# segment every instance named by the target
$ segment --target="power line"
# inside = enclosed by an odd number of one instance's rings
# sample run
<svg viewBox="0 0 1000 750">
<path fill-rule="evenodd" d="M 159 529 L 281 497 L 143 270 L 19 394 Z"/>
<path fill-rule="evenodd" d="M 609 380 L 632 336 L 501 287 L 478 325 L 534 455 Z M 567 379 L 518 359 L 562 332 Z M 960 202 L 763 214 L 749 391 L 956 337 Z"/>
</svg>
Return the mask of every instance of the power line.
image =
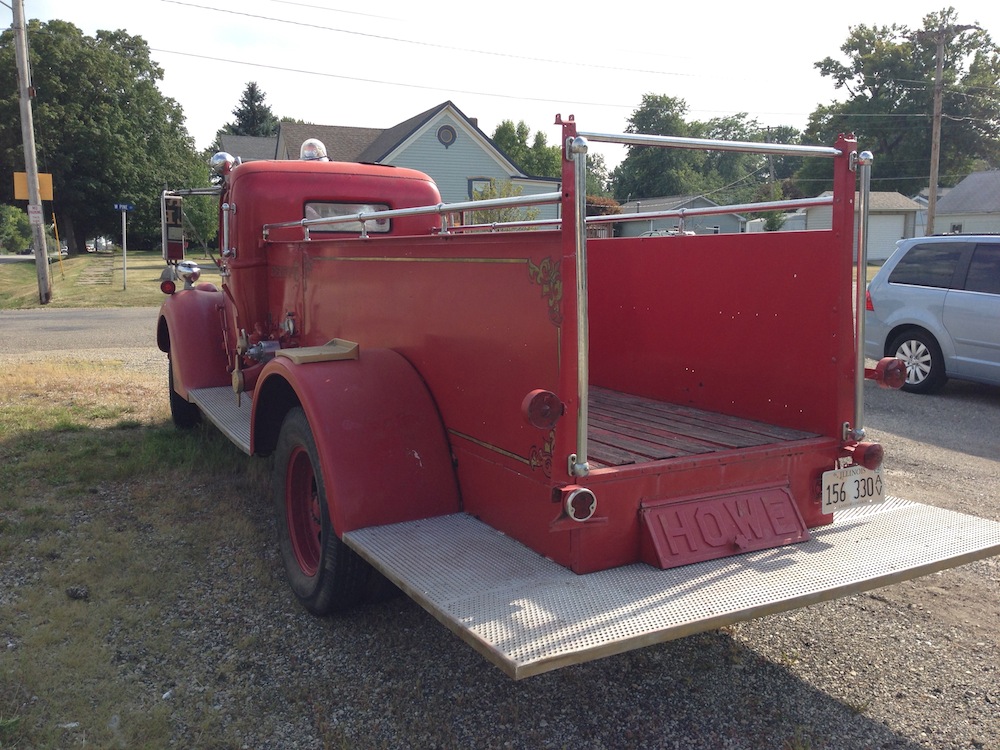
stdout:
<svg viewBox="0 0 1000 750">
<path fill-rule="evenodd" d="M 482 96 L 522 101 L 545 102 L 552 102 L 552 98 L 530 97 L 522 95 L 509 95 L 439 87 L 419 84 L 404 83 L 330 73 L 321 71 L 291 68 L 263 63 L 222 58 L 150 47 L 151 51 L 167 54 L 171 54 L 217 62 L 227 63 L 291 73 L 304 74 L 349 81 L 406 88 Z M 560 103 L 583 106 L 601 106 L 628 109 L 635 109 L 635 104 L 617 104 L 605 102 L 560 100 Z M 168 3 L 175 0 L 163 0 Z"/>
<path fill-rule="evenodd" d="M 271 22 L 322 30 L 353 36 L 448 51 L 482 55 L 529 62 L 553 64 L 571 66 L 576 69 L 587 68 L 617 72 L 646 74 L 677 77 L 693 77 L 693 74 L 669 72 L 660 70 L 631 68 L 608 66 L 574 60 L 569 61 L 470 48 L 451 46 L 425 41 L 408 39 L 345 29 L 308 22 L 267 16 L 240 11 L 211 7 L 181 0 L 160 0 L 166 3 Z"/>
</svg>

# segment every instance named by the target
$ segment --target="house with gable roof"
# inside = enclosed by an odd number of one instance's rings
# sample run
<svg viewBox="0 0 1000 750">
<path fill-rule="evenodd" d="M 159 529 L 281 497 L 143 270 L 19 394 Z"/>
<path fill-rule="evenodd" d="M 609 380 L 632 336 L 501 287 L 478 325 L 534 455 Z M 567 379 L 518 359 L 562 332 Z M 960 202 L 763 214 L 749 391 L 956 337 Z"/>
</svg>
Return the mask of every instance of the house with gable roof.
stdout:
<svg viewBox="0 0 1000 750">
<path fill-rule="evenodd" d="M 222 151 L 238 157 L 244 162 L 259 160 L 275 159 L 276 137 L 262 137 L 225 134 L 219 136 L 219 141 Z"/>
<path fill-rule="evenodd" d="M 1000 233 L 1000 170 L 973 172 L 937 200 L 934 224 L 934 233 L 962 233 L 969 234 Z"/>
<path fill-rule="evenodd" d="M 525 195 L 555 192 L 560 189 L 560 179 L 528 175 L 479 128 L 476 119 L 468 117 L 449 100 L 387 129 L 281 122 L 277 138 L 233 140 L 234 136 L 222 136 L 223 149 L 244 160 L 249 160 L 241 151 L 270 154 L 261 158 L 298 159 L 301 143 L 312 137 L 324 142 L 329 159 L 336 161 L 377 163 L 416 169 L 429 175 L 436 183 L 444 201 L 450 203 L 472 200 L 475 191 L 489 184 L 490 180 L 509 181 Z M 538 218 L 557 218 L 558 205 L 538 206 Z M 261 141 L 268 141 L 272 148 L 262 147 Z"/>
<path fill-rule="evenodd" d="M 616 225 L 616 235 L 625 237 L 638 236 L 654 233 L 671 233 L 681 231 L 692 232 L 700 234 L 737 233 L 746 231 L 746 218 L 738 213 L 723 213 L 685 217 L 653 218 L 642 221 L 622 222 Z M 700 195 L 687 195 L 685 196 L 664 196 L 629 201 L 622 204 L 622 212 L 626 214 L 651 213 L 699 208 L 715 208 L 720 205 Z"/>
</svg>

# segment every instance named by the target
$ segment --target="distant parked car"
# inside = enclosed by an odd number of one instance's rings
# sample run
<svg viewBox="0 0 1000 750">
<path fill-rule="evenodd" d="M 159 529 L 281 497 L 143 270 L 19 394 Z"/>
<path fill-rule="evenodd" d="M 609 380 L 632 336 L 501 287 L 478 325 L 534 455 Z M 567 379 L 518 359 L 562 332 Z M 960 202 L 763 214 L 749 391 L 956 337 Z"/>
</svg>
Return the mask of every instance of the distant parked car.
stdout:
<svg viewBox="0 0 1000 750">
<path fill-rule="evenodd" d="M 903 240 L 870 282 L 867 292 L 865 326 L 865 355 L 873 359 L 894 355 L 907 365 L 907 378 L 903 389 L 915 393 L 930 393 L 939 390 L 949 377 L 1000 386 L 1000 235 L 947 235 Z"/>
</svg>

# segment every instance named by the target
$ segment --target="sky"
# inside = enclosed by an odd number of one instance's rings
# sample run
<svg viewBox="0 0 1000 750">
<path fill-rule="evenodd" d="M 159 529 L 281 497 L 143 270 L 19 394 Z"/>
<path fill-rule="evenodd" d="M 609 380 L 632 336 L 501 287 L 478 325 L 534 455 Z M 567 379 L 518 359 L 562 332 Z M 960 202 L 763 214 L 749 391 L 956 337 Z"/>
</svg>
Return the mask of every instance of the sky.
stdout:
<svg viewBox="0 0 1000 750">
<path fill-rule="evenodd" d="M 353 5 L 343 0 L 23 0 L 27 19 L 70 21 L 88 35 L 119 28 L 148 42 L 153 60 L 165 71 L 159 89 L 182 106 L 188 130 L 200 150 L 210 145 L 217 131 L 232 120 L 248 82 L 256 82 L 274 115 L 324 125 L 387 128 L 449 100 L 489 136 L 502 121 L 525 122 L 533 134 L 540 130 L 554 146 L 561 136 L 554 117 L 574 115 L 581 131 L 621 134 L 646 93 L 684 99 L 689 122 L 744 113 L 764 126 L 790 125 L 802 131 L 815 107 L 846 98 L 814 66 L 827 55 L 845 61 L 840 49 L 853 25 L 922 27 L 924 15 L 949 7 L 939 0 L 873 0 L 855 5 L 828 3 L 829 15 L 822 15 L 824 5 L 788 1 L 699 3 L 563 3 L 550 0 L 510 4 L 395 0 Z M 968 0 L 959 7 L 958 24 L 978 24 L 1000 41 L 1000 1 Z M 594 143 L 591 148 L 613 166 L 625 155 L 622 147 Z M 0 5 L 0 25 L 11 20 L 11 10 Z"/>
</svg>

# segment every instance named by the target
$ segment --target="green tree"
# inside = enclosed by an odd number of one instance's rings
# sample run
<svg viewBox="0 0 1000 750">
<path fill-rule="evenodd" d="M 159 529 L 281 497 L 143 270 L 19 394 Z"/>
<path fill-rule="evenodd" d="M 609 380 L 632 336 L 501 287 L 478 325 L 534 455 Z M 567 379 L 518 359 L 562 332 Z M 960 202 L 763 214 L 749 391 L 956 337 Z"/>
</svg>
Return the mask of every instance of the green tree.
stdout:
<svg viewBox="0 0 1000 750">
<path fill-rule="evenodd" d="M 498 125 L 492 137 L 494 144 L 528 175 L 546 177 L 561 177 L 563 156 L 561 146 L 550 146 L 544 133 L 539 131 L 532 136 L 529 128 L 523 120 L 515 125 L 513 121 L 505 120 Z M 587 164 L 587 195 L 604 196 L 610 195 L 610 176 L 603 156 L 599 154 L 589 154 Z"/>
<path fill-rule="evenodd" d="M 121 219 L 113 204 L 125 202 L 135 205 L 128 222 L 130 246 L 154 246 L 160 242 L 159 195 L 165 185 L 208 185 L 208 165 L 196 153 L 179 105 L 159 92 L 157 84 L 164 71 L 151 60 L 148 42 L 120 31 L 98 31 L 94 37 L 85 36 L 77 26 L 57 19 L 43 24 L 33 19 L 28 25 L 33 85 L 36 93 L 32 103 L 39 171 L 52 173 L 54 199 L 52 209 L 57 218 L 61 236 L 74 252 L 82 248 L 87 237 L 120 234 Z M 6 173 L 24 170 L 13 34 L 8 29 L 0 35 L 0 165 Z M 0 180 L 0 200 L 13 203 L 12 185 Z"/>
<path fill-rule="evenodd" d="M 588 197 L 611 197 L 610 182 L 610 174 L 603 154 L 589 153 L 587 159 L 587 191 Z"/>
<path fill-rule="evenodd" d="M 704 195 L 722 205 L 760 200 L 762 195 L 781 194 L 771 185 L 791 175 L 797 164 L 793 157 L 771 156 L 735 151 L 665 148 L 653 146 L 630 146 L 626 157 L 611 175 L 612 192 L 618 200 L 679 195 Z M 792 127 L 764 128 L 744 112 L 703 122 L 686 120 L 687 105 L 683 100 L 667 96 L 646 94 L 642 104 L 629 119 L 627 131 L 632 133 L 736 141 L 796 143 L 800 134 Z"/>
<path fill-rule="evenodd" d="M 260 137 L 272 137 L 277 135 L 279 128 L 280 121 L 272 112 L 271 108 L 265 103 L 266 96 L 259 88 L 256 82 L 251 81 L 247 84 L 241 97 L 238 106 L 231 112 L 237 119 L 233 122 L 227 123 L 217 135 L 217 142 L 219 136 L 223 134 Z"/>
<path fill-rule="evenodd" d="M 0 247 L 4 252 L 17 253 L 30 246 L 32 239 L 30 222 L 26 212 L 13 206 L 5 205 L 0 205 Z"/>
<path fill-rule="evenodd" d="M 704 152 L 646 146 L 629 146 L 627 156 L 611 174 L 613 196 L 620 201 L 649 197 L 679 195 L 701 191 L 701 171 L 705 158 Z M 691 137 L 691 129 L 686 119 L 687 105 L 684 100 L 664 95 L 645 94 L 640 106 L 627 120 L 626 133 Z"/>
<path fill-rule="evenodd" d="M 541 177 L 560 177 L 561 171 L 562 151 L 560 147 L 548 145 L 546 135 L 541 131 L 537 131 L 532 138 L 529 126 L 522 120 L 516 125 L 511 120 L 504 120 L 497 126 L 492 137 L 493 142 L 506 155 L 527 175 Z"/>
<path fill-rule="evenodd" d="M 465 218 L 465 224 L 483 224 L 504 223 L 536 220 L 540 211 L 535 207 L 526 207 L 510 206 L 505 207 L 472 211 L 468 212 Z M 492 179 L 483 188 L 473 191 L 473 201 L 521 196 L 523 190 L 508 180 L 500 180 Z"/>
<path fill-rule="evenodd" d="M 853 26 L 840 50 L 847 62 L 827 57 L 815 64 L 823 76 L 831 78 L 837 88 L 847 93 L 846 101 L 820 105 L 811 116 L 805 134 L 810 141 L 832 145 L 838 133 L 855 133 L 861 147 L 875 154 L 874 178 L 879 190 L 897 190 L 910 196 L 928 185 L 938 35 L 944 35 L 940 172 L 942 185 L 951 185 L 981 165 L 997 166 L 1000 153 L 1000 52 L 986 31 L 959 25 L 953 7 L 925 16 L 922 30 L 912 30 L 902 25 L 875 27 Z M 803 166 L 797 178 L 813 186 L 812 195 L 829 186 L 831 166 L 827 160 L 810 159 Z"/>
</svg>

